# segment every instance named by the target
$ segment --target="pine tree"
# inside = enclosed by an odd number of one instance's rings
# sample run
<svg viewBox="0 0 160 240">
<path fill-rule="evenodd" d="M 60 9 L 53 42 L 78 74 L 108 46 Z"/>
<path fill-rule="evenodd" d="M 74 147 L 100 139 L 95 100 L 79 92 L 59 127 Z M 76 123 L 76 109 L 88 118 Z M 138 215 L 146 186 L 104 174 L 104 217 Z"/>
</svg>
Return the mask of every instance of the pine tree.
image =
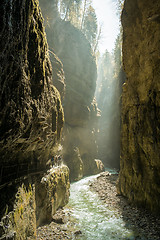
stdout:
<svg viewBox="0 0 160 240">
<path fill-rule="evenodd" d="M 84 20 L 84 26 L 82 31 L 83 31 L 86 37 L 90 43 L 93 48 L 95 45 L 96 38 L 97 34 L 97 19 L 95 11 L 95 9 L 90 5 L 88 9 L 87 8 L 87 12 Z"/>
<path fill-rule="evenodd" d="M 97 53 L 98 46 L 101 35 L 101 26 L 98 31 L 97 17 L 96 16 L 95 9 L 92 7 L 91 0 L 53 0 L 55 1 L 61 17 L 64 21 L 70 21 L 73 25 L 81 30 L 84 34 L 91 45 L 94 55 L 98 54 Z"/>
</svg>

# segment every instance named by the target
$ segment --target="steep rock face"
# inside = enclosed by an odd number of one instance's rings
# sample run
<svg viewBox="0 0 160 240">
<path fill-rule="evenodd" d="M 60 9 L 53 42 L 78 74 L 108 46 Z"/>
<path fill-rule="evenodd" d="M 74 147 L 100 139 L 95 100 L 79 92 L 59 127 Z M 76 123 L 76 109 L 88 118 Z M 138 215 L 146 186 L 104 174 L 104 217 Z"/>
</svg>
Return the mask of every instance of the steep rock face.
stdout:
<svg viewBox="0 0 160 240">
<path fill-rule="evenodd" d="M 132 201 L 144 206 L 152 210 L 160 209 L 160 160 L 160 103 L 160 73 L 159 69 L 160 59 L 159 51 L 160 47 L 160 2 L 157 0 L 153 2 L 142 0 L 126 0 L 124 6 L 122 17 L 123 31 L 123 53 L 124 69 L 126 73 L 127 80 L 123 87 L 122 104 L 122 128 L 121 139 L 121 166 L 118 190 Z"/>
<path fill-rule="evenodd" d="M 1 51 L 0 80 L 0 105 L 1 113 L 0 130 L 1 134 L 0 139 L 1 148 L 0 152 L 1 160 L 1 183 L 8 181 L 8 171 L 12 172 L 11 178 L 15 178 L 23 171 L 22 175 L 26 173 L 27 169 L 32 172 L 45 167 L 46 162 L 52 154 L 55 143 L 60 137 L 61 129 L 63 125 L 63 111 L 59 94 L 51 83 L 51 66 L 47 50 L 47 44 L 42 23 L 42 17 L 38 7 L 37 1 L 31 1 L 31 0 L 19 2 L 18 0 L 13 3 L 4 0 L 1 6 L 1 38 L 0 47 Z"/>
<path fill-rule="evenodd" d="M 60 166 L 55 168 L 51 168 L 46 175 L 42 178 L 40 182 L 36 184 L 36 205 L 37 211 L 36 209 L 37 221 L 37 226 L 38 226 L 43 223 L 51 221 L 53 216 L 58 208 L 63 207 L 68 203 L 69 197 L 69 189 L 70 185 L 69 178 L 69 170 L 67 166 L 63 165 Z"/>
<path fill-rule="evenodd" d="M 5 239 L 19 239 L 36 239 L 36 227 L 43 223 L 50 222 L 57 209 L 64 206 L 68 203 L 69 197 L 69 189 L 70 185 L 69 180 L 69 169 L 64 165 L 52 168 L 41 178 L 41 176 L 35 178 L 32 185 L 33 179 L 30 178 L 24 181 L 20 184 L 15 184 L 10 186 L 1 193 L 3 200 L 1 200 L 1 205 L 6 199 L 6 194 L 8 194 L 9 201 L 13 203 L 13 208 L 11 212 L 7 206 L 6 211 L 0 222 L 0 238 Z"/>
<path fill-rule="evenodd" d="M 63 153 L 64 159 L 68 166 L 72 166 L 70 175 L 72 180 L 76 171 L 78 174 L 75 179 L 78 179 L 82 176 L 92 174 L 99 171 L 96 164 L 95 159 L 97 156 L 97 145 L 96 140 L 97 126 L 94 126 L 98 120 L 98 110 L 95 102 L 93 101 L 96 84 L 96 76 L 97 76 L 95 60 L 91 53 L 90 45 L 82 33 L 68 22 L 59 21 L 54 24 L 54 45 L 55 51 L 63 63 L 66 82 L 66 90 L 64 102 L 64 107 L 65 123 L 63 135 L 64 136 L 63 147 L 64 145 Z M 78 148 L 80 158 L 74 158 L 75 154 L 71 154 Z M 73 161 L 76 163 L 72 165 Z M 78 159 L 80 160 L 76 164 Z M 82 160 L 82 166 L 80 165 Z"/>
<path fill-rule="evenodd" d="M 44 30 L 42 17 L 37 0 L 16 0 L 14 1 L 2 0 L 0 6 L 0 71 L 0 203 L 0 218 L 2 218 L 0 224 L 0 238 L 5 239 L 36 239 L 36 199 L 37 191 L 43 190 L 43 185 L 40 187 L 37 183 L 47 168 L 47 162 L 55 153 L 56 144 L 60 138 L 62 128 L 64 120 L 63 111 L 59 92 L 52 84 L 52 70 L 49 58 L 47 42 Z M 63 187 L 63 193 L 68 195 L 68 170 L 65 170 L 66 184 L 65 191 Z M 54 210 L 63 205 L 63 203 L 55 203 Z M 45 200 L 50 206 L 47 193 Z M 56 189 L 62 186 L 58 181 Z M 63 173 L 64 168 L 62 168 L 60 169 Z M 51 193 L 55 195 L 56 191 Z M 57 198 L 57 202 L 61 201 Z"/>
<path fill-rule="evenodd" d="M 65 77 L 64 73 L 63 66 L 62 62 L 60 60 L 53 51 L 49 51 L 50 53 L 50 58 L 52 66 L 52 71 L 53 83 L 54 85 L 58 90 L 61 96 L 61 100 L 65 99 L 64 98 L 65 92 L 65 85 L 66 87 L 65 81 Z"/>
<path fill-rule="evenodd" d="M 92 174 L 96 174 L 104 170 L 104 168 L 103 164 L 97 165 L 97 161 L 94 159 L 97 157 L 97 153 L 98 149 L 96 141 L 97 129 L 98 131 L 97 126 L 98 125 L 94 124 L 98 122 L 97 110 L 97 106 L 94 102 L 90 105 L 89 112 L 90 116 L 89 117 L 88 124 L 87 124 L 83 126 L 75 127 L 65 124 L 64 128 L 63 137 L 64 148 L 63 151 L 64 159 L 69 167 L 70 169 L 70 174 L 71 180 L 77 180 L 83 177 L 84 176 Z"/>
<path fill-rule="evenodd" d="M 2 218 L 0 222 L 0 238 L 3 239 L 15 240 L 26 239 L 36 239 L 36 216 L 35 211 L 36 213 L 35 191 L 35 185 L 31 184 L 27 181 L 24 182 L 26 183 L 19 184 L 19 186 L 14 185 L 10 186 L 6 189 L 3 189 L 3 193 L 2 191 L 1 194 L 4 198 L 0 200 L 3 205 L 3 201 L 8 197 L 10 202 L 13 201 L 14 203 L 12 211 L 10 211 L 9 206 L 6 209 L 6 213 Z"/>
<path fill-rule="evenodd" d="M 68 22 L 58 20 L 53 26 L 53 43 L 48 37 L 49 46 L 52 45 L 56 53 L 63 63 L 66 81 L 66 95 L 64 103 L 65 115 L 65 122 L 70 125 L 75 127 L 84 125 L 88 123 L 90 111 L 89 107 L 93 100 L 96 84 L 96 65 L 95 60 L 91 53 L 90 45 L 82 33 Z"/>
<path fill-rule="evenodd" d="M 53 2 L 45 3 L 51 7 L 48 13 L 42 0 L 40 3 L 45 17 L 46 15 L 46 29 L 49 46 L 51 49 L 53 48 L 63 64 L 65 76 L 65 82 L 66 86 L 65 97 L 63 103 L 64 107 L 65 123 L 63 135 L 64 140 L 63 143 L 63 153 L 64 159 L 70 169 L 71 179 L 78 179 L 87 174 L 91 174 L 98 171 L 95 161 L 97 154 L 96 131 L 97 129 L 93 126 L 98 117 L 98 111 L 96 105 L 93 101 L 96 84 L 96 65 L 95 60 L 91 53 L 91 48 L 84 35 L 69 22 L 62 21 L 59 17 Z"/>
</svg>

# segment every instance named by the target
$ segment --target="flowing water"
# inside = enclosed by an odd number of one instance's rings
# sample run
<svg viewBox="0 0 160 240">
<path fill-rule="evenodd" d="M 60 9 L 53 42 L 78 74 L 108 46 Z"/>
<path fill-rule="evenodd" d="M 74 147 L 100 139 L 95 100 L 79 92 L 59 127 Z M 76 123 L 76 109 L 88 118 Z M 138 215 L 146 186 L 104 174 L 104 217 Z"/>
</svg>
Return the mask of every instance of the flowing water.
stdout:
<svg viewBox="0 0 160 240">
<path fill-rule="evenodd" d="M 78 235 L 75 239 L 89 240 L 109 240 L 118 239 L 123 240 L 125 239 L 132 240 L 136 239 L 133 232 L 125 227 L 125 223 L 121 217 L 117 216 L 116 212 L 110 210 L 103 204 L 101 200 L 99 200 L 98 196 L 90 190 L 89 185 L 90 181 L 94 180 L 98 175 L 94 176 L 88 177 L 77 182 L 71 183 L 71 192 L 69 205 L 72 209 L 73 213 L 73 217 L 75 218 L 79 228 L 82 232 L 82 235 Z"/>
</svg>

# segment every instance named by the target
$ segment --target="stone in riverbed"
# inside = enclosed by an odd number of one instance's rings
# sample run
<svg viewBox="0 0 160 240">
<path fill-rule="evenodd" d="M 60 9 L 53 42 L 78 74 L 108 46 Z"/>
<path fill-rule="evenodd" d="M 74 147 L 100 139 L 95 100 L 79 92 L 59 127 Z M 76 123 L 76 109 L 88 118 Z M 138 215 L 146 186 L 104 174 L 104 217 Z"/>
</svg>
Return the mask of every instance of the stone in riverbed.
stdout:
<svg viewBox="0 0 160 240">
<path fill-rule="evenodd" d="M 74 232 L 75 235 L 79 235 L 83 233 L 82 232 L 81 230 L 76 230 L 78 231 Z"/>
</svg>

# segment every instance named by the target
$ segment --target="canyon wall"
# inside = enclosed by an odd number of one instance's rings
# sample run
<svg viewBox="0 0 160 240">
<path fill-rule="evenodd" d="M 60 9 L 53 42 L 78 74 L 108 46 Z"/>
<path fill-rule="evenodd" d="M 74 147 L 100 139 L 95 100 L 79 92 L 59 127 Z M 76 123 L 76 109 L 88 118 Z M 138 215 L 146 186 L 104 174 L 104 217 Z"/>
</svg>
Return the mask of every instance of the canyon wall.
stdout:
<svg viewBox="0 0 160 240">
<path fill-rule="evenodd" d="M 63 205 L 68 201 L 69 193 L 68 194 L 69 185 L 68 168 L 61 166 L 57 168 L 57 173 L 50 177 L 46 177 L 46 185 L 41 182 L 42 174 L 51 175 L 47 170 L 51 165 L 51 158 L 55 155 L 58 142 L 60 138 L 64 120 L 64 116 L 59 91 L 52 85 L 52 69 L 49 57 L 48 47 L 44 30 L 42 17 L 37 0 L 16 0 L 14 1 L 2 0 L 0 6 L 0 74 L 0 203 L 0 215 L 1 219 L 0 226 L 0 238 L 5 239 L 36 239 L 36 223 L 42 222 L 38 216 L 36 221 L 37 207 L 36 209 L 38 192 L 44 192 L 45 185 L 48 192 L 42 195 L 47 203 L 54 206 L 50 207 L 53 215 L 56 208 Z M 59 78 L 63 81 L 64 76 L 62 70 L 54 75 L 56 76 L 61 75 Z M 65 173 L 65 180 L 60 181 L 61 175 L 59 172 Z M 61 69 L 61 65 L 55 55 L 54 60 Z M 63 189 L 62 193 L 59 192 L 60 185 Z M 53 198 L 60 199 L 60 201 L 56 200 L 54 205 Z M 65 201 L 61 201 L 64 196 Z"/>
<path fill-rule="evenodd" d="M 100 172 L 103 168 L 103 164 L 95 160 L 97 156 L 98 147 L 96 142 L 97 126 L 96 124 L 98 120 L 99 114 L 97 106 L 94 97 L 97 73 L 95 59 L 92 54 L 90 44 L 80 30 L 76 28 L 69 22 L 61 20 L 59 15 L 53 2 L 49 1 L 44 5 L 45 1 L 40 1 L 40 5 L 45 18 L 47 38 L 51 51 L 53 49 L 62 62 L 65 75 L 65 96 L 63 101 L 65 121 L 63 136 L 63 156 L 65 163 L 70 167 L 70 176 L 73 181 L 81 178 L 85 175 L 96 173 Z M 49 11 L 46 10 L 46 4 L 50 6 Z"/>
<path fill-rule="evenodd" d="M 123 86 L 122 103 L 122 111 L 121 115 L 122 119 L 121 128 L 121 153 L 120 174 L 118 186 L 118 191 L 130 199 L 129 200 L 147 208 L 153 211 L 160 209 L 160 153 L 160 51 L 160 1 L 158 0 L 153 1 L 139 0 L 126 0 L 124 6 L 122 15 L 123 35 L 123 56 L 124 70 L 127 78 L 126 82 Z"/>
</svg>

